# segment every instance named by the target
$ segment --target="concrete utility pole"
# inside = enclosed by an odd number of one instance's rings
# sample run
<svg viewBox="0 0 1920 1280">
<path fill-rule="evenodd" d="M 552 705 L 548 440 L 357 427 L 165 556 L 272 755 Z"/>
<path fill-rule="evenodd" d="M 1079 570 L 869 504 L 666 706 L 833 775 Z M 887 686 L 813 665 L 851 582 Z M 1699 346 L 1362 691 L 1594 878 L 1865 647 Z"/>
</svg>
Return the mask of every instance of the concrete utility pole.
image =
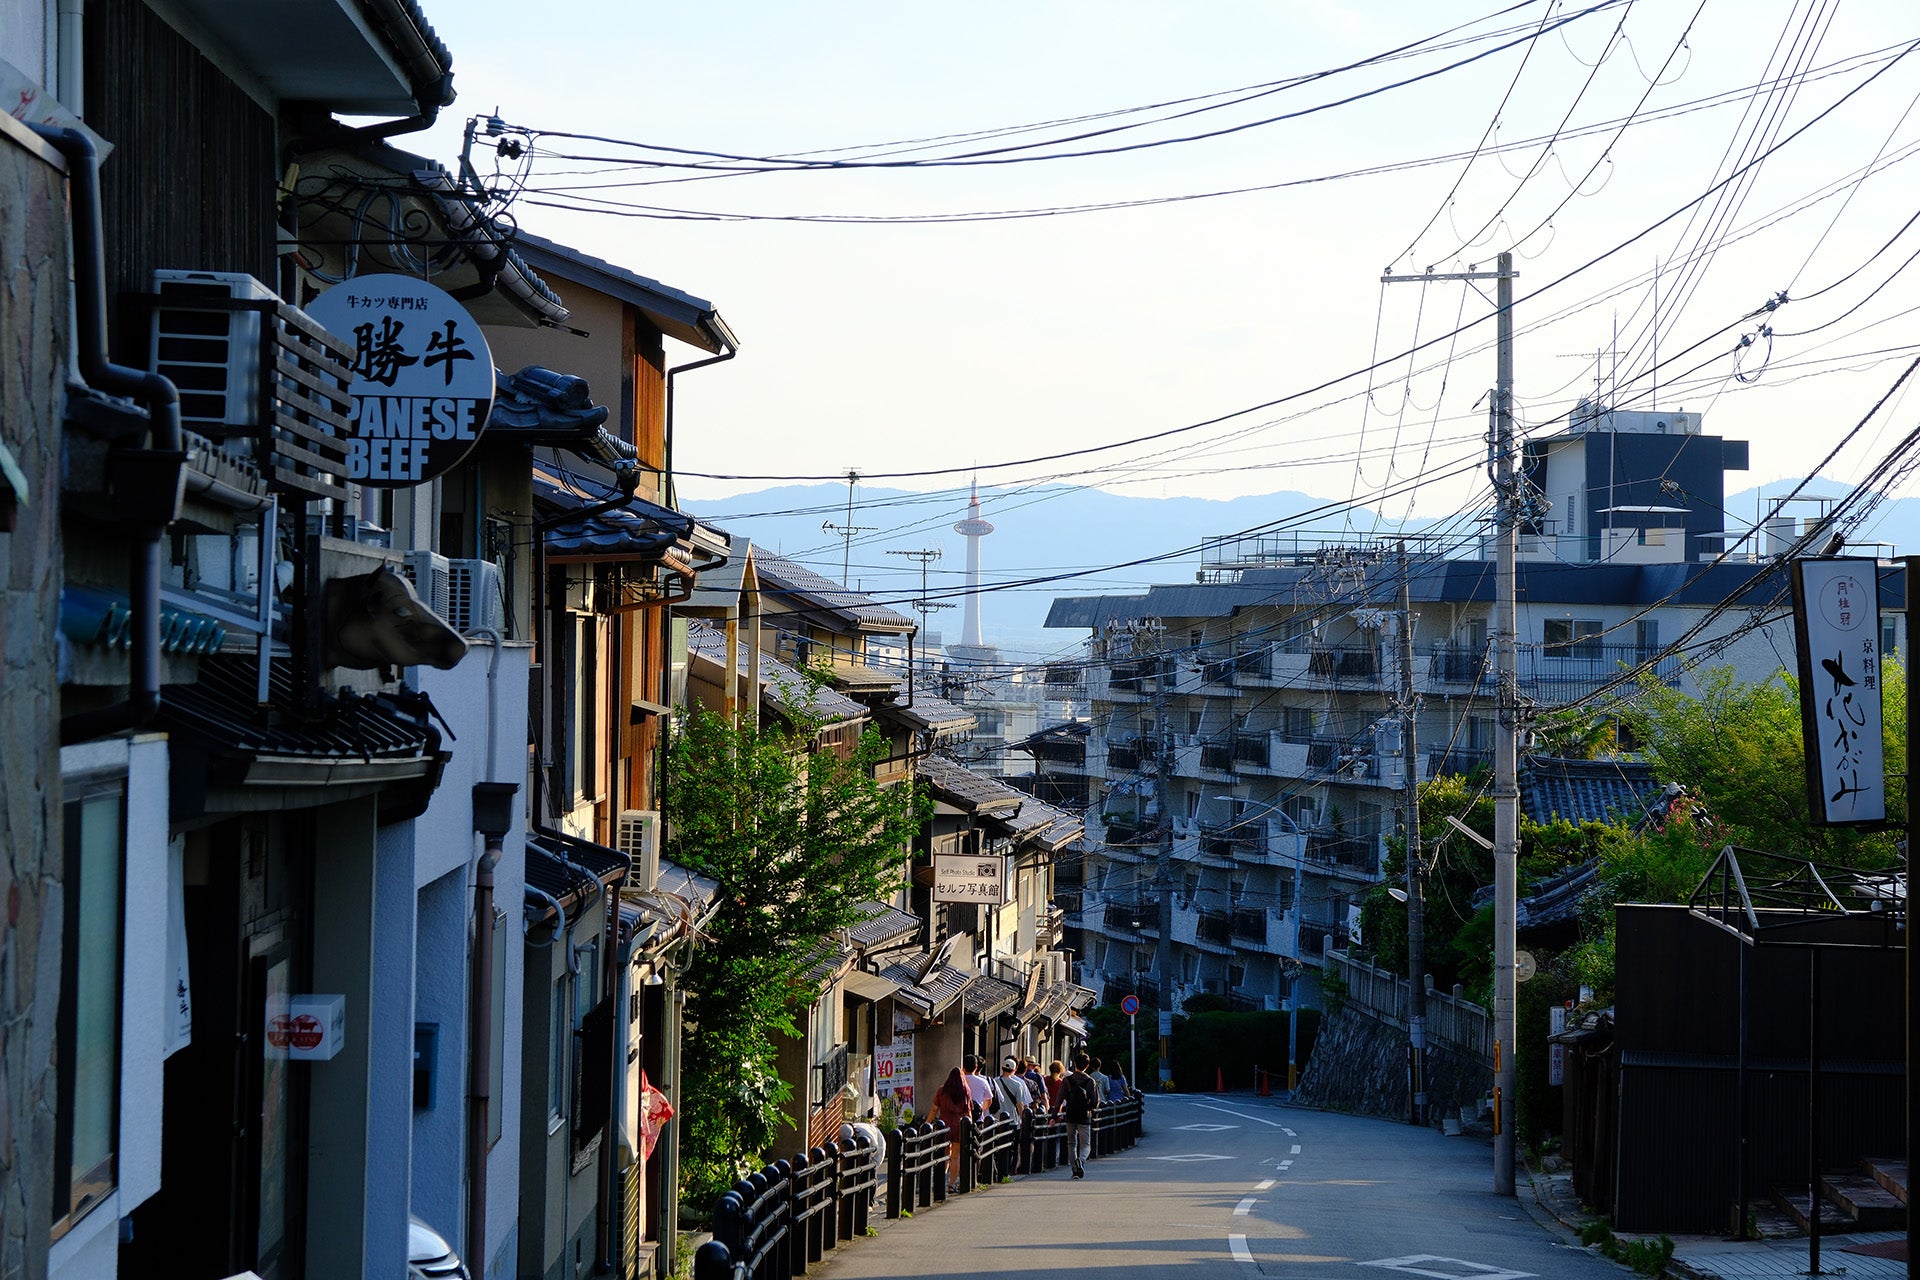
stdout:
<svg viewBox="0 0 1920 1280">
<path fill-rule="evenodd" d="M 1152 653 L 1154 689 L 1154 735 L 1158 746 L 1153 788 L 1158 809 L 1157 846 L 1155 881 L 1158 891 L 1159 938 L 1157 944 L 1157 961 L 1160 977 L 1157 994 L 1159 1059 L 1158 1075 L 1163 1088 L 1169 1087 L 1172 1076 L 1170 1044 L 1173 1016 L 1172 934 L 1173 930 L 1172 875 L 1173 828 L 1168 783 L 1173 743 L 1168 728 L 1166 704 L 1166 682 L 1159 667 L 1163 659 L 1157 622 Z"/>
<path fill-rule="evenodd" d="M 1402 677 L 1402 735 L 1405 795 L 1404 817 L 1408 924 L 1408 964 L 1410 983 L 1409 1028 L 1409 1076 L 1410 1124 L 1425 1124 L 1427 1108 L 1426 1079 L 1426 1007 L 1422 854 L 1420 834 L 1419 767 L 1417 732 L 1418 701 L 1414 687 L 1413 615 L 1410 592 L 1410 568 L 1405 541 L 1399 543 L 1400 591 L 1400 642 Z"/>
<path fill-rule="evenodd" d="M 1521 726 L 1517 682 L 1516 572 L 1518 499 L 1513 464 L 1513 261 L 1511 252 L 1498 254 L 1496 271 L 1382 276 L 1382 283 L 1496 280 L 1497 378 L 1490 400 L 1490 456 L 1496 491 L 1496 600 L 1493 622 L 1498 729 L 1494 746 L 1494 788 L 1495 814 L 1494 981 L 1495 1085 L 1494 1190 L 1504 1195 L 1515 1194 L 1514 1112 L 1516 1076 L 1515 1063 L 1517 856 L 1518 807 L 1517 740 Z"/>
</svg>

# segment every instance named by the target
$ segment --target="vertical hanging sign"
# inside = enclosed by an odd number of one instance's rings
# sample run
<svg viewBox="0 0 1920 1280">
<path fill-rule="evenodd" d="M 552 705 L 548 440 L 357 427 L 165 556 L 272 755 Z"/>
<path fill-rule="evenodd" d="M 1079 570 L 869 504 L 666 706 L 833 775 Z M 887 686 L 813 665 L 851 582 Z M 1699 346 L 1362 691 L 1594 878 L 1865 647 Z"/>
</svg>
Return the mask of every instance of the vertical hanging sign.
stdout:
<svg viewBox="0 0 1920 1280">
<path fill-rule="evenodd" d="M 496 384 L 491 352 L 477 322 L 452 296 L 426 281 L 393 273 L 351 277 L 317 297 L 305 309 L 316 322 L 353 344 L 354 354 L 348 476 L 354 483 L 381 488 L 411 487 L 435 478 L 459 464 L 475 446 L 487 423 Z"/>
<path fill-rule="evenodd" d="M 1801 559 L 1792 563 L 1795 626 L 1808 798 L 1812 823 L 1823 826 L 1858 826 L 1882 823 L 1886 817 L 1876 560 L 1858 557 Z"/>
</svg>

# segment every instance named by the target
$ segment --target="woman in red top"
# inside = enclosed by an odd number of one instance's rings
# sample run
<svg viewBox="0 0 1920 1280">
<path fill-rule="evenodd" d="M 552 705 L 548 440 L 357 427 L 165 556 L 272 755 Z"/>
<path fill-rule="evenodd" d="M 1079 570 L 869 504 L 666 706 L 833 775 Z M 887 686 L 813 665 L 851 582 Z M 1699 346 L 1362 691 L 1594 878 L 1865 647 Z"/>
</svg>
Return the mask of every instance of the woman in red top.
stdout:
<svg viewBox="0 0 1920 1280">
<path fill-rule="evenodd" d="M 1060 1107 L 1066 1069 L 1064 1063 L 1059 1060 L 1054 1060 L 1049 1063 L 1048 1074 L 1045 1083 L 1048 1099 L 1048 1110 L 1058 1113 Z"/>
<path fill-rule="evenodd" d="M 971 1096 L 960 1070 L 957 1066 L 935 1093 L 935 1118 L 946 1125 L 949 1135 L 949 1158 L 947 1168 L 947 1192 L 952 1193 L 959 1191 L 957 1176 L 960 1168 L 961 1145 L 964 1134 L 963 1126 L 968 1122 L 971 1108 Z"/>
</svg>

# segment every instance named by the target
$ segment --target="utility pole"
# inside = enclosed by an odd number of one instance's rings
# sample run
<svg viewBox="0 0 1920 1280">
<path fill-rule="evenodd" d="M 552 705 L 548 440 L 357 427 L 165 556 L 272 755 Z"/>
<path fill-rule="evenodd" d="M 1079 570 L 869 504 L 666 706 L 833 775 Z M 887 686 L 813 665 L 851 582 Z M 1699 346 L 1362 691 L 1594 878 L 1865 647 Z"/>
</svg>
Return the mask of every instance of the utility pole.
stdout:
<svg viewBox="0 0 1920 1280">
<path fill-rule="evenodd" d="M 1518 497 L 1513 466 L 1513 258 L 1507 251 L 1498 255 L 1496 271 L 1382 277 L 1383 283 L 1492 279 L 1496 280 L 1497 378 L 1490 399 L 1489 453 L 1495 482 L 1496 598 L 1493 622 L 1498 729 L 1494 743 L 1495 863 L 1494 930 L 1494 1188 L 1497 1194 L 1515 1194 L 1514 1114 L 1516 1075 L 1515 1063 L 1517 856 L 1518 811 L 1517 740 L 1521 725 L 1517 683 L 1516 565 Z"/>
<path fill-rule="evenodd" d="M 1399 542 L 1400 594 L 1400 643 L 1402 678 L 1402 737 L 1405 796 L 1404 818 L 1408 925 L 1408 962 L 1410 985 L 1409 1026 L 1409 1077 L 1410 1123 L 1421 1126 L 1426 1120 L 1426 1004 L 1423 887 L 1421 863 L 1418 744 L 1416 734 L 1418 702 L 1414 687 L 1413 613 L 1411 609 L 1410 568 L 1405 540 Z"/>
<path fill-rule="evenodd" d="M 830 521 L 823 521 L 821 530 L 835 535 L 843 541 L 843 564 L 842 587 L 850 587 L 850 549 L 852 540 L 860 533 L 876 531 L 875 527 L 858 526 L 853 523 L 854 492 L 858 477 L 858 470 L 850 469 L 847 474 L 848 489 L 846 523 L 842 525 Z"/>
<path fill-rule="evenodd" d="M 928 562 L 942 558 L 941 549 L 934 549 L 888 550 L 887 554 L 905 557 L 918 562 L 922 579 L 920 597 L 912 602 L 912 606 L 920 617 L 919 635 L 923 642 L 928 633 L 928 615 L 935 610 L 952 607 L 949 602 L 935 602 L 927 599 Z M 918 684 L 917 672 L 913 668 L 914 645 L 913 638 L 909 636 L 907 686 L 907 706 L 913 705 L 914 692 Z M 1036 756 L 1036 776 L 1038 772 L 1038 760 Z"/>
</svg>

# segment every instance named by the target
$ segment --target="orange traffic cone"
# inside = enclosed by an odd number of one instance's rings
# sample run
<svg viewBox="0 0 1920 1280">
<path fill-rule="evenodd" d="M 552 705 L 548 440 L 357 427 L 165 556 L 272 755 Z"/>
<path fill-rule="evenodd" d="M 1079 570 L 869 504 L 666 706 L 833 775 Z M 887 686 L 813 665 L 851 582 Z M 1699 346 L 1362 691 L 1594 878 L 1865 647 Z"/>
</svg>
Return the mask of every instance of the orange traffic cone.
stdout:
<svg viewBox="0 0 1920 1280">
<path fill-rule="evenodd" d="M 1225 1093 L 1224 1077 L 1223 1068 L 1216 1066 L 1216 1093 Z"/>
<path fill-rule="evenodd" d="M 1271 1096 L 1270 1081 L 1270 1074 L 1266 1069 L 1257 1069 L 1258 1096 L 1265 1097 Z"/>
</svg>

